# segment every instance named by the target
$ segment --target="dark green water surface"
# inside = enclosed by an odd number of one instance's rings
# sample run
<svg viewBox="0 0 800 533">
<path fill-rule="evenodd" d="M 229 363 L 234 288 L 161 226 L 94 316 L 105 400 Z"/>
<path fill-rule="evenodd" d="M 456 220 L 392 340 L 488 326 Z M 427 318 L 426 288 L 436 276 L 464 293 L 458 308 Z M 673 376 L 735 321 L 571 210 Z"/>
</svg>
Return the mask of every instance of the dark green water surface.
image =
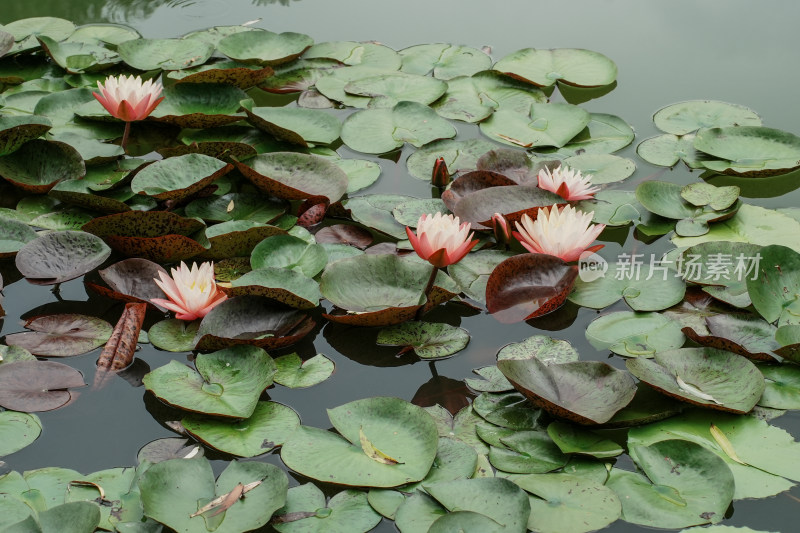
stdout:
<svg viewBox="0 0 800 533">
<path fill-rule="evenodd" d="M 447 42 L 476 46 L 491 45 L 494 60 L 520 48 L 588 48 L 612 58 L 619 66 L 618 87 L 601 98 L 580 105 L 589 111 L 617 114 L 633 126 L 638 136 L 631 146 L 616 154 L 636 160 L 637 173 L 616 187 L 632 191 L 640 180 L 653 177 L 687 184 L 698 179 L 681 165 L 670 171 L 649 165 L 635 155 L 635 145 L 656 133 L 651 114 L 667 104 L 690 99 L 712 99 L 741 104 L 757 111 L 767 126 L 800 134 L 800 31 L 800 3 L 793 1 L 712 0 L 707 1 L 581 0 L 543 2 L 531 0 L 408 0 L 401 2 L 342 0 L 167 0 L 1 0 L 0 24 L 31 16 L 59 16 L 78 23 L 113 22 L 129 24 L 147 37 L 174 37 L 193 30 L 261 19 L 254 27 L 307 33 L 318 42 L 333 40 L 375 40 L 397 49 L 420 43 Z M 538 333 L 569 340 L 585 359 L 607 360 L 620 368 L 623 362 L 591 347 L 585 339 L 584 330 L 598 312 L 569 305 L 537 321 L 508 325 L 451 303 L 429 316 L 470 330 L 471 344 L 454 358 L 435 363 L 439 377 L 434 379 L 427 363 L 415 362 L 415 356 L 394 357 L 397 349 L 376 347 L 373 330 L 355 330 L 328 323 L 290 350 L 307 357 L 321 351 L 336 361 L 336 372 L 328 381 L 307 390 L 269 389 L 269 398 L 293 407 L 307 426 L 330 427 L 325 409 L 370 396 L 396 396 L 422 404 L 466 401 L 462 394 L 450 392 L 475 368 L 493 364 L 498 348 Z M 59 466 L 86 472 L 135 464 L 138 448 L 157 438 L 175 436 L 163 423 L 182 416 L 122 379 L 114 379 L 104 390 L 83 389 L 72 406 L 40 415 L 44 429 L 36 443 L 8 457 L 0 472 Z M 116 322 L 122 306 L 95 296 L 89 297 L 80 279 L 61 285 L 60 303 L 49 288 L 30 285 L 23 279 L 4 288 L 2 335 L 22 330 L 19 317 L 56 312 L 82 312 Z M 725 524 L 782 532 L 799 531 L 800 488 L 766 500 L 736 501 Z M 391 192 L 429 198 L 430 186 L 407 175 L 405 160 L 412 151 L 405 149 L 398 162 L 378 158 L 383 172 L 377 184 L 360 193 Z M 800 194 L 796 191 L 775 197 L 769 187 L 743 192 L 743 200 L 767 207 L 799 206 Z M 610 232 L 617 242 L 606 242 L 609 255 L 644 245 L 622 231 Z M 160 367 L 173 355 L 142 344 L 139 364 Z M 63 361 L 92 377 L 98 351 Z M 772 423 L 800 437 L 800 413 L 788 413 Z M 618 533 L 645 530 L 619 521 L 607 529 Z M 476 128 L 458 122 L 459 139 L 476 135 Z M 645 250 L 656 252 L 672 247 L 664 237 Z M 257 458 L 282 466 L 277 453 Z M 395 531 L 393 523 L 386 521 L 373 531 Z M 628 309 L 621 301 L 605 311 Z M 344 157 L 357 156 L 344 147 L 339 150 Z"/>
</svg>

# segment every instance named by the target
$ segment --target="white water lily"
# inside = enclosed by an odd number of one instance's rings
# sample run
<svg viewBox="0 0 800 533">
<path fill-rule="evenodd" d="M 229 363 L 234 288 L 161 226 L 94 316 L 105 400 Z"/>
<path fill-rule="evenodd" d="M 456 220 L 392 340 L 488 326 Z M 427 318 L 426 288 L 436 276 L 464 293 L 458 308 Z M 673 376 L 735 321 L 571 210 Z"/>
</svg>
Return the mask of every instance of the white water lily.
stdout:
<svg viewBox="0 0 800 533">
<path fill-rule="evenodd" d="M 565 165 L 562 165 L 551 172 L 548 168 L 541 169 L 537 175 L 539 187 L 557 194 L 569 201 L 573 201 L 591 199 L 601 188 L 591 185 L 592 174 L 583 176 L 579 170 L 573 170 Z"/>
<path fill-rule="evenodd" d="M 567 205 L 560 210 L 556 204 L 548 208 L 540 208 L 536 220 L 532 220 L 527 214 L 523 215 L 520 221 L 515 223 L 517 230 L 514 235 L 526 249 L 533 253 L 540 253 L 556 256 L 568 262 L 578 260 L 585 251 L 595 252 L 604 246 L 602 245 L 589 246 L 605 228 L 604 224 L 591 225 L 594 212 L 585 213 Z"/>
</svg>

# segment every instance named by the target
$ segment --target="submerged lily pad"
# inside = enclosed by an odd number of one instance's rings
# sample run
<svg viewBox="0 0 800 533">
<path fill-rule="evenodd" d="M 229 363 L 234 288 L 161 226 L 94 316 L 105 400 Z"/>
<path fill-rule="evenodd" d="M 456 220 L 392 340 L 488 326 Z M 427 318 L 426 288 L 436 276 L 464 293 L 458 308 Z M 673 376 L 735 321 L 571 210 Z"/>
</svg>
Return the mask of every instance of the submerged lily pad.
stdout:
<svg viewBox="0 0 800 533">
<path fill-rule="evenodd" d="M 181 421 L 181 425 L 195 438 L 207 445 L 224 452 L 243 457 L 254 457 L 268 452 L 283 443 L 300 424 L 300 417 L 290 408 L 279 403 L 260 401 L 256 406 L 251 416 L 242 420 L 235 421 L 191 415 Z"/>
<path fill-rule="evenodd" d="M 411 349 L 422 359 L 439 359 L 451 356 L 465 348 L 469 342 L 470 336 L 466 330 L 442 323 L 416 322 L 408 322 L 380 330 L 376 342 L 380 345 L 403 346 L 404 350 Z"/>
<path fill-rule="evenodd" d="M 581 49 L 554 49 L 550 50 L 527 48 L 515 52 L 503 58 L 496 63 L 493 68 L 518 79 L 543 87 L 551 86 L 558 81 L 581 87 L 597 87 L 611 84 L 616 80 L 617 68 L 613 61 L 604 55 L 593 51 Z"/>
<path fill-rule="evenodd" d="M 703 100 L 692 100 L 669 105 L 654 113 L 653 120 L 657 128 L 669 134 L 682 135 L 694 132 L 702 128 L 737 126 L 761 126 L 761 120 L 757 113 L 746 107 L 719 101 Z"/>
<path fill-rule="evenodd" d="M 63 406 L 71 400 L 71 394 L 67 389 L 83 387 L 85 384 L 82 374 L 69 366 L 60 363 L 48 361 L 19 361 L 0 365 L 0 405 L 10 410 L 28 412 L 53 410 Z"/>
<path fill-rule="evenodd" d="M 18 270 L 32 283 L 43 285 L 55 284 L 76 278 L 92 270 L 100 265 L 109 257 L 111 250 L 100 238 L 84 232 L 74 231 L 61 231 L 41 235 L 24 245 L 17 254 L 15 259 Z"/>
<path fill-rule="evenodd" d="M 271 383 L 276 370 L 274 362 L 268 354 L 260 348 L 251 346 L 234 346 L 216 352 L 198 355 L 195 363 L 197 368 L 196 372 L 191 368 L 174 360 L 146 375 L 143 380 L 146 388 L 166 403 L 189 411 L 236 418 L 249 418 L 256 407 L 259 396 Z"/>
<path fill-rule="evenodd" d="M 636 386 L 631 376 L 604 363 L 589 361 L 580 361 L 557 364 L 545 364 L 535 357 L 527 359 L 499 359 L 497 365 L 509 381 L 533 403 L 554 415 L 574 420 L 582 424 L 597 424 L 607 422 L 618 411 L 627 405 L 632 399 L 636 390 Z M 598 383 L 604 384 L 599 388 Z"/>
<path fill-rule="evenodd" d="M 42 428 L 39 418 L 35 415 L 11 411 L 2 411 L 0 414 L 0 457 L 14 453 L 34 442 L 40 435 Z"/>
<path fill-rule="evenodd" d="M 432 417 L 422 409 L 397 398 L 376 397 L 356 401 L 328 410 L 329 419 L 342 436 L 323 430 L 302 426 L 285 442 L 280 456 L 288 467 L 308 477 L 342 485 L 380 487 L 392 487 L 423 480 L 433 463 L 438 443 L 436 426 Z"/>
<path fill-rule="evenodd" d="M 678 350 L 662 351 L 655 354 L 653 360 L 643 359 L 630 360 L 626 362 L 627 367 L 636 377 L 662 392 L 674 398 L 704 407 L 737 413 L 747 413 L 755 406 L 764 391 L 765 385 L 763 377 L 755 365 L 743 357 L 723 350 L 708 348 L 686 348 Z"/>
<path fill-rule="evenodd" d="M 401 102 L 390 109 L 373 109 L 359 111 L 349 116 L 343 124 L 341 133 L 342 141 L 354 150 L 365 153 L 380 154 L 392 151 L 403 146 L 407 142 L 418 148 L 437 139 L 453 138 L 456 134 L 456 129 L 427 106 L 414 102 Z"/>
</svg>

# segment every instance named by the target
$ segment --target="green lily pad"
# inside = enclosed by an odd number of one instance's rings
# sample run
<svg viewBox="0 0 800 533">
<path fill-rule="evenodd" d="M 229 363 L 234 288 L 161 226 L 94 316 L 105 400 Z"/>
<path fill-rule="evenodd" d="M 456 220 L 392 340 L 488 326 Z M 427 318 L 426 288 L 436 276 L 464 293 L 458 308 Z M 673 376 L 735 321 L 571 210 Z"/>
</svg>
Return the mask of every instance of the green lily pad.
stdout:
<svg viewBox="0 0 800 533">
<path fill-rule="evenodd" d="M 742 204 L 733 217 L 713 224 L 708 233 L 697 237 L 687 237 L 675 236 L 671 240 L 677 247 L 690 247 L 701 243 L 722 241 L 751 243 L 763 246 L 772 245 L 780 245 L 788 247 L 800 253 L 800 222 L 789 216 L 778 211 L 748 204 Z"/>
<path fill-rule="evenodd" d="M 490 519 L 478 521 L 479 528 L 475 529 L 469 528 L 464 531 L 484 531 L 488 533 L 509 533 L 514 532 L 523 533 L 527 531 L 527 519 L 530 513 L 530 505 L 525 492 L 509 480 L 500 478 L 477 478 L 475 479 L 448 481 L 433 484 L 425 487 L 426 491 L 450 512 L 468 511 Z M 448 527 L 438 526 L 434 523 L 430 531 L 446 532 L 455 530 Z M 483 529 L 492 522 L 494 526 L 490 529 Z M 438 520 L 443 520 L 446 516 Z"/>
<path fill-rule="evenodd" d="M 184 364 L 174 361 L 147 374 L 143 379 L 146 388 L 166 403 L 189 411 L 236 418 L 249 418 L 256 407 L 260 394 L 272 383 L 276 368 L 274 362 L 264 350 L 253 346 L 234 346 L 216 352 L 198 355 L 196 361 L 197 372 Z"/>
<path fill-rule="evenodd" d="M 740 189 L 735 186 L 726 186 L 718 187 L 705 183 L 693 183 L 686 186 L 681 189 L 681 197 L 685 200 L 693 205 L 700 207 L 707 205 L 714 210 L 722 210 L 726 209 L 735 203 L 739 195 Z"/>
<path fill-rule="evenodd" d="M 539 429 L 539 419 L 542 411 L 533 408 L 532 404 L 521 394 L 517 392 L 509 392 L 507 393 L 481 393 L 473 402 L 471 411 L 482 419 L 494 425 L 513 430 L 520 430 Z M 469 411 L 465 411 L 464 416 L 469 418 Z M 474 425 L 473 421 L 467 425 Z"/>
<path fill-rule="evenodd" d="M 682 135 L 694 132 L 702 128 L 738 126 L 761 126 L 761 120 L 757 113 L 746 107 L 719 101 L 701 100 L 695 100 L 672 104 L 661 109 L 654 114 L 653 120 L 657 128 L 669 134 Z"/>
<path fill-rule="evenodd" d="M 53 127 L 51 122 L 47 117 L 43 117 L 35 116 L 6 116 L 0 117 L 0 156 L 5 156 L 14 152 L 29 141 L 40 137 L 49 131 Z"/>
<path fill-rule="evenodd" d="M 480 123 L 481 132 L 491 139 L 501 143 L 524 148 L 553 147 L 560 148 L 564 146 L 579 134 L 590 123 L 590 114 L 586 111 L 577 106 L 564 103 L 535 103 L 530 106 L 529 114 L 510 110 L 500 109 Z"/>
<path fill-rule="evenodd" d="M 15 259 L 17 269 L 32 283 L 43 285 L 55 284 L 74 279 L 100 266 L 111 254 L 111 250 L 99 237 L 80 231 L 59 231 L 40 235 L 20 248 Z"/>
<path fill-rule="evenodd" d="M 678 348 L 683 345 L 685 338 L 681 330 L 680 324 L 658 313 L 642 313 L 622 311 L 601 316 L 590 323 L 586 330 L 586 336 L 591 345 L 599 350 L 609 350 L 614 353 L 628 357 L 652 357 L 657 352 Z"/>
<path fill-rule="evenodd" d="M 79 27 L 65 40 L 68 42 L 88 42 L 99 41 L 111 45 L 118 45 L 126 41 L 142 37 L 138 31 L 128 26 L 120 24 L 88 24 Z"/>
<path fill-rule="evenodd" d="M 222 196 L 215 196 L 193 200 L 185 209 L 186 217 L 199 218 L 211 222 L 222 222 L 234 220 L 249 220 L 266 224 L 270 224 L 286 212 L 286 203 L 270 198 L 251 194 L 237 193 L 229 193 Z"/>
<path fill-rule="evenodd" d="M 597 87 L 611 84 L 616 80 L 617 68 L 613 61 L 602 54 L 588 50 L 578 49 L 554 49 L 550 50 L 527 48 L 515 52 L 498 61 L 493 68 L 499 71 L 526 82 L 543 87 L 551 86 L 558 81 L 581 87 Z"/>
<path fill-rule="evenodd" d="M 630 429 L 628 442 L 629 448 L 648 445 L 668 439 L 681 439 L 684 444 L 688 441 L 698 444 L 720 457 L 732 472 L 736 483 L 734 499 L 765 498 L 787 490 L 794 485 L 788 480 L 799 481 L 797 465 L 788 459 L 798 452 L 799 445 L 789 433 L 753 416 L 735 415 L 709 410 L 694 410 L 685 414 L 655 423 Z M 715 439 L 710 429 L 713 424 L 719 433 Z"/>
<path fill-rule="evenodd" d="M 779 245 L 770 245 L 760 249 L 758 253 L 760 258 L 756 267 L 758 276 L 747 277 L 746 281 L 748 294 L 754 307 L 766 321 L 771 323 L 777 321 L 778 326 L 800 324 L 800 254 L 792 249 Z"/>
<path fill-rule="evenodd" d="M 479 157 L 485 153 L 497 147 L 497 145 L 482 139 L 470 139 L 468 140 L 440 140 L 426 145 L 413 153 L 407 160 L 407 167 L 409 172 L 413 177 L 423 180 L 430 180 L 433 167 L 435 162 L 439 157 L 443 158 L 451 175 L 461 170 L 475 169 Z"/>
<path fill-rule="evenodd" d="M 187 533 L 206 533 L 210 524 L 220 533 L 232 533 L 257 529 L 266 524 L 274 512 L 284 505 L 288 486 L 286 474 L 276 466 L 260 462 L 231 462 L 214 483 L 214 475 L 208 460 L 204 458 L 174 459 L 160 462 L 152 466 L 144 472 L 138 482 L 145 515 L 175 530 Z M 246 493 L 246 497 L 238 498 L 223 513 L 214 515 L 214 509 L 198 514 L 205 505 L 236 490 L 237 485 L 248 486 L 256 481 L 261 483 Z"/>
<path fill-rule="evenodd" d="M 680 137 L 672 134 L 664 134 L 646 139 L 639 144 L 636 149 L 637 153 L 641 158 L 650 163 L 655 165 L 669 167 L 673 166 L 682 160 L 689 168 L 702 168 L 702 162 L 698 160 L 699 156 L 694 147 L 694 134 L 685 135 Z"/>
<path fill-rule="evenodd" d="M 288 266 L 260 266 L 236 279 L 231 283 L 231 287 L 223 290 L 231 296 L 252 295 L 264 296 L 298 309 L 311 309 L 318 306 L 321 297 L 318 284 L 301 271 L 287 270 Z"/>
<path fill-rule="evenodd" d="M 346 193 L 348 181 L 347 176 L 334 162 L 320 156 L 291 152 L 275 152 L 257 156 L 242 163 L 236 162 L 237 169 L 260 189 L 270 195 L 291 200 L 305 199 L 314 196 L 326 196 L 332 203 L 338 200 Z"/>
<path fill-rule="evenodd" d="M 604 363 L 589 361 L 580 361 L 557 364 L 547 364 L 534 357 L 527 359 L 500 359 L 497 365 L 509 381 L 533 403 L 554 415 L 574 420 L 582 424 L 597 424 L 607 422 L 618 411 L 627 405 L 632 399 L 636 390 L 636 385 L 628 373 L 615 369 Z"/>
<path fill-rule="evenodd" d="M 4 25 L 3 30 L 13 36 L 16 41 L 22 41 L 31 36 L 44 35 L 58 41 L 64 40 L 72 34 L 76 27 L 72 22 L 61 18 L 51 17 L 32 17 L 14 21 Z"/>
<path fill-rule="evenodd" d="M 159 322 L 150 327 L 148 331 L 148 337 L 150 341 L 155 347 L 172 352 L 188 352 L 194 349 L 195 344 L 194 340 L 199 326 L 199 321 L 188 322 L 176 319 L 167 319 Z"/>
<path fill-rule="evenodd" d="M 219 41 L 217 47 L 220 52 L 239 62 L 267 66 L 281 65 L 295 59 L 309 49 L 313 43 L 313 39 L 304 34 L 292 32 L 276 33 L 264 30 L 234 33 Z"/>
<path fill-rule="evenodd" d="M 323 354 L 318 354 L 311 358 L 304 361 L 295 353 L 279 357 L 275 361 L 278 369 L 274 379 L 278 383 L 289 388 L 306 388 L 321 383 L 329 378 L 335 370 L 335 364 Z"/>
<path fill-rule="evenodd" d="M 62 180 L 82 178 L 86 171 L 83 160 L 78 152 L 72 147 L 64 143 L 35 139 L 27 142 L 11 154 L 0 158 L 0 176 L 14 185 L 29 193 L 38 194 L 46 193 L 57 183 Z"/>
<path fill-rule="evenodd" d="M 636 165 L 632 160 L 609 154 L 582 154 L 566 158 L 562 163 L 571 169 L 580 171 L 585 176 L 591 173 L 591 185 L 600 185 L 622 181 L 631 176 L 636 171 Z"/>
<path fill-rule="evenodd" d="M 339 159 L 334 161 L 347 175 L 348 181 L 347 193 L 351 194 L 360 190 L 368 187 L 375 183 L 381 174 L 381 169 L 380 165 L 372 161 L 353 159 Z"/>
<path fill-rule="evenodd" d="M 398 239 L 407 239 L 405 226 L 399 223 L 393 214 L 395 208 L 399 205 L 416 199 L 408 196 L 393 194 L 371 194 L 350 198 L 342 203 L 343 207 L 348 210 L 351 218 L 365 226 L 374 229 Z"/>
<path fill-rule="evenodd" d="M 622 503 L 622 519 L 628 522 L 653 527 L 679 528 L 708 523 L 715 523 L 722 520 L 734 495 L 734 478 L 724 461 L 699 445 L 681 440 L 666 440 L 647 446 L 636 446 L 631 449 L 631 455 L 645 475 L 616 469 L 612 470 L 607 486 L 617 493 Z"/>
<path fill-rule="evenodd" d="M 182 36 L 181 39 L 194 39 L 209 43 L 216 47 L 221 39 L 233 34 L 249 31 L 259 31 L 255 28 L 253 28 L 248 25 L 236 25 L 232 26 L 217 26 L 201 30 L 193 31 Z"/>
<path fill-rule="evenodd" d="M 342 126 L 338 118 L 331 114 L 321 110 L 299 108 L 277 107 L 253 107 L 249 105 L 243 105 L 250 123 L 280 140 L 306 147 L 318 144 L 331 144 L 339 138 Z"/>
<path fill-rule="evenodd" d="M 247 101 L 247 95 L 240 89 L 231 85 L 215 83 L 179 83 L 165 89 L 162 94 L 164 99 L 150 116 L 151 120 L 173 124 L 182 128 L 204 128 L 220 126 L 241 120 L 245 117 L 239 112 L 242 106 L 241 101 Z"/>
<path fill-rule="evenodd" d="M 576 475 L 560 473 L 556 474 L 530 474 L 522 476 L 513 476 L 509 479 L 529 493 L 531 512 L 528 521 L 528 529 L 540 533 L 585 533 L 606 527 L 620 517 L 622 509 L 619 498 L 611 489 L 596 481 Z"/>
<path fill-rule="evenodd" d="M 491 66 L 492 62 L 490 57 L 482 51 L 471 47 L 439 43 L 441 44 L 425 44 L 408 47 L 398 52 L 402 58 L 401 71 L 422 76 L 432 74 L 436 79 L 449 80 L 458 76 L 471 76 L 481 71 L 488 70 Z"/>
<path fill-rule="evenodd" d="M 666 266 L 656 265 L 652 267 L 647 264 L 640 265 L 632 263 L 610 263 L 607 272 L 599 278 L 589 281 L 577 279 L 574 287 L 568 298 L 572 302 L 584 307 L 602 309 L 622 299 L 635 311 L 659 311 L 677 304 L 684 298 L 686 288 L 685 283 L 674 271 L 668 270 Z"/>
<path fill-rule="evenodd" d="M 324 493 L 312 483 L 289 488 L 286 506 L 277 511 L 272 523 L 274 528 L 281 533 L 365 533 L 376 527 L 382 517 L 372 509 L 366 493 L 354 490 L 345 490 L 334 495 L 327 504 Z"/>
<path fill-rule="evenodd" d="M 430 274 L 431 265 L 404 260 L 392 255 L 359 255 L 330 264 L 323 273 L 320 282 L 320 289 L 323 296 L 336 306 L 346 310 L 348 314 L 339 316 L 329 315 L 330 319 L 368 325 L 392 325 L 410 320 L 426 301 L 423 291 Z"/>
<path fill-rule="evenodd" d="M 11 411 L 2 411 L 0 414 L 0 457 L 11 454 L 18 451 L 34 442 L 40 435 L 42 428 L 39 418 L 35 415 Z"/>
<path fill-rule="evenodd" d="M 336 60 L 349 66 L 357 65 L 383 68 L 387 70 L 398 70 L 401 65 L 402 59 L 394 50 L 384 45 L 368 42 L 337 41 L 331 42 L 317 43 L 304 53 L 304 58 L 309 59 L 323 58 Z"/>
<path fill-rule="evenodd" d="M 23 246 L 37 238 L 36 232 L 26 223 L 20 222 L 3 217 L 0 217 L 0 257 L 13 257 Z"/>
<path fill-rule="evenodd" d="M 439 359 L 449 357 L 462 350 L 467 346 L 470 336 L 466 330 L 442 323 L 418 322 L 405 322 L 380 331 L 377 338 L 377 345 L 403 346 L 405 350 L 412 349 L 422 359 Z"/>
<path fill-rule="evenodd" d="M 766 176 L 782 174 L 800 167 L 800 137 L 784 131 L 757 126 L 734 126 L 730 127 L 699 129 L 694 141 L 695 149 L 722 160 L 718 162 L 704 161 L 702 165 L 711 170 L 725 174 L 744 176 Z"/>
<path fill-rule="evenodd" d="M 603 113 L 591 113 L 589 122 L 586 128 L 577 135 L 567 144 L 560 148 L 541 148 L 537 150 L 539 153 L 558 155 L 565 157 L 569 157 L 582 154 L 609 154 L 628 146 L 633 140 L 635 136 L 632 128 L 624 120 L 617 116 Z"/>
<path fill-rule="evenodd" d="M 146 167 L 135 175 L 131 183 L 131 187 L 134 192 L 151 196 L 161 200 L 179 200 L 189 197 L 203 189 L 228 172 L 234 167 L 217 159 L 199 154 L 188 154 L 158 161 Z"/>
<path fill-rule="evenodd" d="M 430 77 L 398 72 L 391 72 L 357 79 L 349 82 L 343 87 L 346 93 L 373 98 L 369 104 L 369 108 L 391 108 L 401 101 L 410 101 L 425 105 L 431 104 L 444 94 L 447 88 L 447 83 Z"/>
<path fill-rule="evenodd" d="M 342 141 L 354 150 L 366 153 L 379 154 L 389 152 L 401 147 L 407 142 L 418 148 L 435 140 L 454 137 L 457 133 L 453 126 L 427 106 L 414 102 L 401 102 L 390 109 L 374 109 L 358 111 L 347 118 L 342 127 L 341 135 Z"/>
<path fill-rule="evenodd" d="M 97 44 L 86 42 L 64 42 L 60 43 L 46 36 L 39 36 L 38 40 L 47 54 L 51 57 L 54 62 L 71 74 L 80 74 L 86 72 L 95 72 L 108 69 L 122 60 L 116 51 Z"/>
<path fill-rule="evenodd" d="M 563 453 L 545 431 L 513 431 L 491 428 L 487 430 L 478 425 L 477 430 L 479 436 L 490 445 L 490 451 L 488 457 L 491 465 L 502 472 L 524 474 L 549 472 L 563 467 L 568 462 L 568 456 Z"/>
<path fill-rule="evenodd" d="M 210 350 L 237 345 L 252 345 L 268 349 L 282 348 L 298 341 L 311 331 L 315 325 L 314 320 L 296 310 L 288 310 L 274 306 L 269 299 L 258 296 L 241 296 L 230 298 L 215 307 L 203 318 L 195 338 L 196 350 Z"/>
<path fill-rule="evenodd" d="M 758 403 L 759 406 L 777 409 L 800 409 L 800 369 L 793 365 L 759 365 L 759 369 L 765 378 L 766 388 L 761 398 Z"/>
<path fill-rule="evenodd" d="M 376 397 L 352 402 L 327 411 L 332 423 L 342 436 L 323 430 L 302 426 L 285 442 L 281 450 L 281 458 L 288 467 L 306 476 L 342 485 L 380 487 L 392 487 L 423 480 L 433 463 L 438 443 L 438 436 L 434 420 L 424 410 L 400 399 Z"/>
<path fill-rule="evenodd" d="M 201 65 L 209 59 L 214 51 L 213 45 L 197 40 L 165 39 L 136 39 L 121 43 L 116 49 L 124 62 L 133 68 L 144 71 L 153 70 L 163 70 L 168 71 L 185 69 L 194 66 Z"/>
<path fill-rule="evenodd" d="M 464 380 L 471 389 L 480 392 L 504 392 L 514 390 L 513 386 L 496 366 L 487 366 L 482 368 L 473 369 L 473 373 L 480 375 L 482 379 L 466 378 Z"/>
<path fill-rule="evenodd" d="M 555 421 L 548 425 L 547 432 L 563 453 L 572 453 L 591 456 L 598 458 L 607 458 L 619 456 L 625 451 L 620 445 L 613 441 L 605 438 L 597 433 L 565 422 Z"/>
<path fill-rule="evenodd" d="M 394 73 L 397 69 L 382 65 L 371 65 L 364 66 L 358 65 L 344 68 L 326 69 L 324 75 L 318 74 L 314 86 L 319 93 L 331 101 L 335 101 L 347 106 L 362 109 L 368 108 L 374 99 L 369 96 L 363 96 L 346 92 L 345 87 L 351 82 L 366 78 L 388 73 Z"/>
<path fill-rule="evenodd" d="M 736 413 L 747 413 L 755 406 L 764 391 L 765 384 L 763 377 L 755 365 L 743 357 L 726 351 L 710 348 L 686 348 L 682 349 L 657 352 L 652 360 L 644 359 L 628 360 L 625 365 L 635 376 L 660 391 L 676 399 L 704 407 Z"/>
<path fill-rule="evenodd" d="M 96 102 L 91 90 L 86 88 L 78 88 L 54 92 L 41 97 L 36 104 L 33 112 L 37 115 L 47 116 L 55 125 L 63 125 L 72 122 L 76 113 L 81 110 L 83 106 L 89 102 Z"/>
<path fill-rule="evenodd" d="M 290 235 L 275 235 L 260 242 L 253 250 L 251 257 L 251 264 L 254 269 L 262 269 L 270 267 L 291 269 L 300 273 L 311 279 L 321 271 L 327 263 L 327 255 L 321 245 L 308 243 L 300 238 Z"/>
<path fill-rule="evenodd" d="M 0 364 L 21 361 L 37 361 L 37 358 L 27 350 L 21 347 L 0 345 Z"/>
<path fill-rule="evenodd" d="M 543 91 L 494 71 L 487 70 L 470 76 L 460 76 L 448 80 L 448 87 L 441 99 L 431 105 L 441 117 L 472 123 L 479 122 L 489 117 L 498 109 L 515 112 L 525 115 L 529 113 L 532 104 L 547 102 L 547 98 Z"/>
<path fill-rule="evenodd" d="M 273 236 L 286 234 L 284 229 L 248 220 L 234 220 L 213 225 L 205 231 L 211 248 L 201 253 L 199 258 L 217 260 L 248 255 L 262 241 Z"/>
<path fill-rule="evenodd" d="M 243 457 L 254 457 L 268 452 L 283 443 L 300 424 L 300 418 L 291 408 L 275 402 L 262 401 L 257 403 L 252 415 L 246 419 L 235 421 L 191 415 L 181 421 L 181 425 L 195 438 L 204 444 L 221 451 Z"/>
</svg>

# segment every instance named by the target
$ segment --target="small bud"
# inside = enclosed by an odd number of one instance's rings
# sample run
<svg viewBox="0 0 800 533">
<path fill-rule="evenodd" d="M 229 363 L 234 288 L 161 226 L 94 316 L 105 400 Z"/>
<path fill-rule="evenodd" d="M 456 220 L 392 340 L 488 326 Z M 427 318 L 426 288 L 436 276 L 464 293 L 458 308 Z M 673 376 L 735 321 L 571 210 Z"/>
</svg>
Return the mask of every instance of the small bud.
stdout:
<svg viewBox="0 0 800 533">
<path fill-rule="evenodd" d="M 495 213 L 492 217 L 492 222 L 495 240 L 498 244 L 507 245 L 511 242 L 511 230 L 507 220 L 501 213 Z"/>
<path fill-rule="evenodd" d="M 443 157 L 439 157 L 435 162 L 433 167 L 431 179 L 432 185 L 442 189 L 450 183 L 450 175 Z"/>
</svg>

